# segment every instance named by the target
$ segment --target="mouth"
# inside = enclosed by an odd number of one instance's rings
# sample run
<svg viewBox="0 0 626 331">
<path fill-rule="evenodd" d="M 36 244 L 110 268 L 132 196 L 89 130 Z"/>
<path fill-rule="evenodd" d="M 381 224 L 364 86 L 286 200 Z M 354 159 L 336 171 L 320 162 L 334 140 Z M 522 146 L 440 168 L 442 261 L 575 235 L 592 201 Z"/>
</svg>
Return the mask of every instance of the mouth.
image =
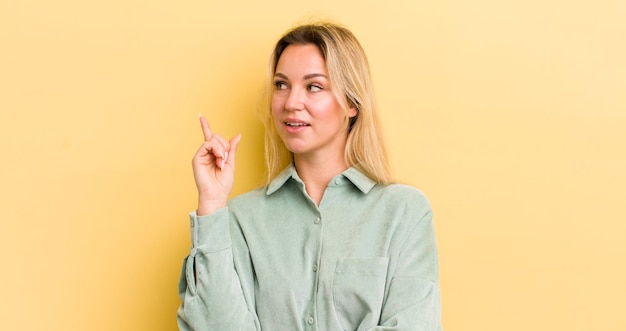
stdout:
<svg viewBox="0 0 626 331">
<path fill-rule="evenodd" d="M 286 126 L 294 128 L 296 128 L 309 126 L 311 125 L 306 123 L 300 122 L 283 122 Z"/>
</svg>

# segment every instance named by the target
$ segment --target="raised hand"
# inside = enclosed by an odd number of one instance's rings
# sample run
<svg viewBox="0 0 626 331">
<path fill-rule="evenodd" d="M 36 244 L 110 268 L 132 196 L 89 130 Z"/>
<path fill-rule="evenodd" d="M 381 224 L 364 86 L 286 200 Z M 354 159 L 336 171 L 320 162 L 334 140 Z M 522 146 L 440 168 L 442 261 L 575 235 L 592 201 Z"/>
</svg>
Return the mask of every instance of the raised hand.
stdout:
<svg viewBox="0 0 626 331">
<path fill-rule="evenodd" d="M 198 150 L 192 160 L 192 164 L 195 182 L 198 190 L 198 207 L 197 212 L 198 216 L 210 214 L 216 210 L 226 206 L 226 202 L 233 187 L 236 149 L 242 135 L 237 135 L 228 141 L 218 134 L 212 132 L 206 119 L 200 115 L 199 118 L 204 137 L 204 141 L 202 145 Z"/>
</svg>

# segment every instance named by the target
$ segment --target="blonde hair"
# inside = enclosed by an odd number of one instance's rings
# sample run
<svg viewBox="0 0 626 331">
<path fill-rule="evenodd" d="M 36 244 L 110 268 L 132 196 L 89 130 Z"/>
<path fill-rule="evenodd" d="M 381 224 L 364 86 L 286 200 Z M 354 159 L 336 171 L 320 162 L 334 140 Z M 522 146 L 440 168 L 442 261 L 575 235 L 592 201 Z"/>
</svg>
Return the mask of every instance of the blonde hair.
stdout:
<svg viewBox="0 0 626 331">
<path fill-rule="evenodd" d="M 314 44 L 320 50 L 324 58 L 334 94 L 347 116 L 349 108 L 355 107 L 358 112 L 350 121 L 344 155 L 347 165 L 353 166 L 378 183 L 387 185 L 391 181 L 386 149 L 384 145 L 379 124 L 373 86 L 367 58 L 358 40 L 348 29 L 334 23 L 319 22 L 298 26 L 286 32 L 276 44 L 270 58 L 265 108 L 261 114 L 265 125 L 265 158 L 268 183 L 293 160 L 293 154 L 287 149 L 276 130 L 271 110 L 271 96 L 274 87 L 272 83 L 278 61 L 283 51 L 290 45 Z"/>
</svg>

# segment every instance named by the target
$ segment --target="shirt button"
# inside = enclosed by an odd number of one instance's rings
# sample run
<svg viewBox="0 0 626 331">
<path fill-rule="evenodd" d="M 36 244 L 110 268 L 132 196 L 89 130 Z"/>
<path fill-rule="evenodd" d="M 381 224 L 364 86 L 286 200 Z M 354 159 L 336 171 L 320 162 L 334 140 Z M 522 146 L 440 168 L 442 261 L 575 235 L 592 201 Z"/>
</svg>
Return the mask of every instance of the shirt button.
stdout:
<svg viewBox="0 0 626 331">
<path fill-rule="evenodd" d="M 314 224 L 319 224 L 321 220 L 320 218 L 316 218 L 314 221 Z"/>
<path fill-rule="evenodd" d="M 194 219 L 191 219 L 190 222 L 190 226 L 192 227 L 196 226 L 195 225 Z"/>
<path fill-rule="evenodd" d="M 342 183 L 341 179 L 336 179 L 335 182 L 336 185 L 340 185 Z"/>
<path fill-rule="evenodd" d="M 317 264 L 313 266 L 313 271 L 316 272 L 317 272 L 318 268 Z"/>
<path fill-rule="evenodd" d="M 310 323 L 310 325 L 314 324 L 314 318 L 311 316 L 310 316 L 307 321 L 309 325 Z"/>
</svg>

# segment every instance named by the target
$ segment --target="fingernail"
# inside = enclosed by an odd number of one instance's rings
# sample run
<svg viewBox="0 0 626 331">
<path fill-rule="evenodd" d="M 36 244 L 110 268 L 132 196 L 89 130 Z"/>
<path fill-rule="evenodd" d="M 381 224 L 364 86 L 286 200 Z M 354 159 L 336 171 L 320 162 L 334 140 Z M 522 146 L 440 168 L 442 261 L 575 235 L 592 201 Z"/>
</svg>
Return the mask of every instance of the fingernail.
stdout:
<svg viewBox="0 0 626 331">
<path fill-rule="evenodd" d="M 227 152 L 229 151 L 225 152 L 224 160 L 225 158 L 225 160 L 228 159 L 229 152 Z"/>
<path fill-rule="evenodd" d="M 221 163 L 221 169 L 223 170 L 225 165 L 225 161 L 227 160 L 223 159 Z"/>
</svg>

